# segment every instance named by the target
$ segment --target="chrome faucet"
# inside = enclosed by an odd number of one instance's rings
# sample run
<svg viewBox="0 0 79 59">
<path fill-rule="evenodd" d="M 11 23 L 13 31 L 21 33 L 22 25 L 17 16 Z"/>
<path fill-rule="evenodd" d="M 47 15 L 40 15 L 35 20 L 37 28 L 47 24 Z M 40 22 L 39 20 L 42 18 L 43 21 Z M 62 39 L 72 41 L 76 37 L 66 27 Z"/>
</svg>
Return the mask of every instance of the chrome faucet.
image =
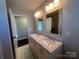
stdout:
<svg viewBox="0 0 79 59">
<path fill-rule="evenodd" d="M 54 41 L 55 41 L 55 34 L 51 35 L 49 35 L 48 38 Z"/>
<path fill-rule="evenodd" d="M 52 40 L 53 38 L 50 36 L 47 37 Z"/>
</svg>

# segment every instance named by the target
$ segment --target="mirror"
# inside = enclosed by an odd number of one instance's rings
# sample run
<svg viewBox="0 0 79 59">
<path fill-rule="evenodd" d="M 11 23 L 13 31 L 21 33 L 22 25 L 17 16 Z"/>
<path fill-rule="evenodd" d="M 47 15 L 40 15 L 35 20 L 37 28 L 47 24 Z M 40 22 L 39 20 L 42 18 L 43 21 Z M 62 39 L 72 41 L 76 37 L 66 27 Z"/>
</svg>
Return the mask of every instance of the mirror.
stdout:
<svg viewBox="0 0 79 59">
<path fill-rule="evenodd" d="M 39 18 L 37 22 L 37 30 L 38 32 L 42 32 L 43 30 L 43 19 Z"/>
<path fill-rule="evenodd" d="M 59 9 L 55 11 L 48 14 L 46 14 L 46 33 L 57 34 L 63 34 L 61 33 L 62 27 L 62 21 L 63 15 L 62 17 L 63 11 L 62 13 L 63 9 L 62 7 L 61 9 Z"/>
</svg>

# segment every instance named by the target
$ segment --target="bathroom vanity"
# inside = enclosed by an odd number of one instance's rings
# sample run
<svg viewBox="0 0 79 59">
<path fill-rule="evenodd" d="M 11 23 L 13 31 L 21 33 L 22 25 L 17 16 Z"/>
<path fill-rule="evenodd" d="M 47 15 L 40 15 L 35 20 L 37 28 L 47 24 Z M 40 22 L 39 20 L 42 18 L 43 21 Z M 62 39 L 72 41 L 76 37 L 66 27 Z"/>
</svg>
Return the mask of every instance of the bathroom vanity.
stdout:
<svg viewBox="0 0 79 59">
<path fill-rule="evenodd" d="M 62 52 L 62 47 L 63 43 L 54 39 L 54 40 L 47 37 L 43 35 L 39 34 L 32 34 L 34 35 L 30 35 L 29 43 L 31 48 L 32 53 L 35 59 L 57 59 L 61 56 Z"/>
</svg>

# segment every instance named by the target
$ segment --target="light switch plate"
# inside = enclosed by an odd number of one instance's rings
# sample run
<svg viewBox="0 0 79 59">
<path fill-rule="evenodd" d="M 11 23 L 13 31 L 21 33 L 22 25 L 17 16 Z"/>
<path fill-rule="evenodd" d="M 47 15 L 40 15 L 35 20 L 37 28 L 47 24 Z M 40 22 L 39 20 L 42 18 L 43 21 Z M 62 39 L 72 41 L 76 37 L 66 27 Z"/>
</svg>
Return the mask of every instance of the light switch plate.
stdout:
<svg viewBox="0 0 79 59">
<path fill-rule="evenodd" d="M 70 31 L 66 31 L 66 37 L 70 37 Z"/>
</svg>

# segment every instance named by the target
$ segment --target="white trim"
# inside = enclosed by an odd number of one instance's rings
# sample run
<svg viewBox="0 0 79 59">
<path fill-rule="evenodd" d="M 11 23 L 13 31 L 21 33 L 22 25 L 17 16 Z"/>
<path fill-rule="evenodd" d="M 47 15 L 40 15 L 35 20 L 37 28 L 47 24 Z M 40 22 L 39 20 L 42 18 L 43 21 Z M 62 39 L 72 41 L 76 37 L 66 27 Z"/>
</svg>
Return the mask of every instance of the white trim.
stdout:
<svg viewBox="0 0 79 59">
<path fill-rule="evenodd" d="M 12 47 L 10 35 L 10 29 L 8 29 L 9 35 L 9 39 L 11 51 L 12 57 L 12 59 L 14 59 L 13 54 Z M 11 11 L 11 10 L 10 8 L 9 11 L 9 15 Z M 8 21 L 7 24 L 9 25 Z"/>
</svg>

